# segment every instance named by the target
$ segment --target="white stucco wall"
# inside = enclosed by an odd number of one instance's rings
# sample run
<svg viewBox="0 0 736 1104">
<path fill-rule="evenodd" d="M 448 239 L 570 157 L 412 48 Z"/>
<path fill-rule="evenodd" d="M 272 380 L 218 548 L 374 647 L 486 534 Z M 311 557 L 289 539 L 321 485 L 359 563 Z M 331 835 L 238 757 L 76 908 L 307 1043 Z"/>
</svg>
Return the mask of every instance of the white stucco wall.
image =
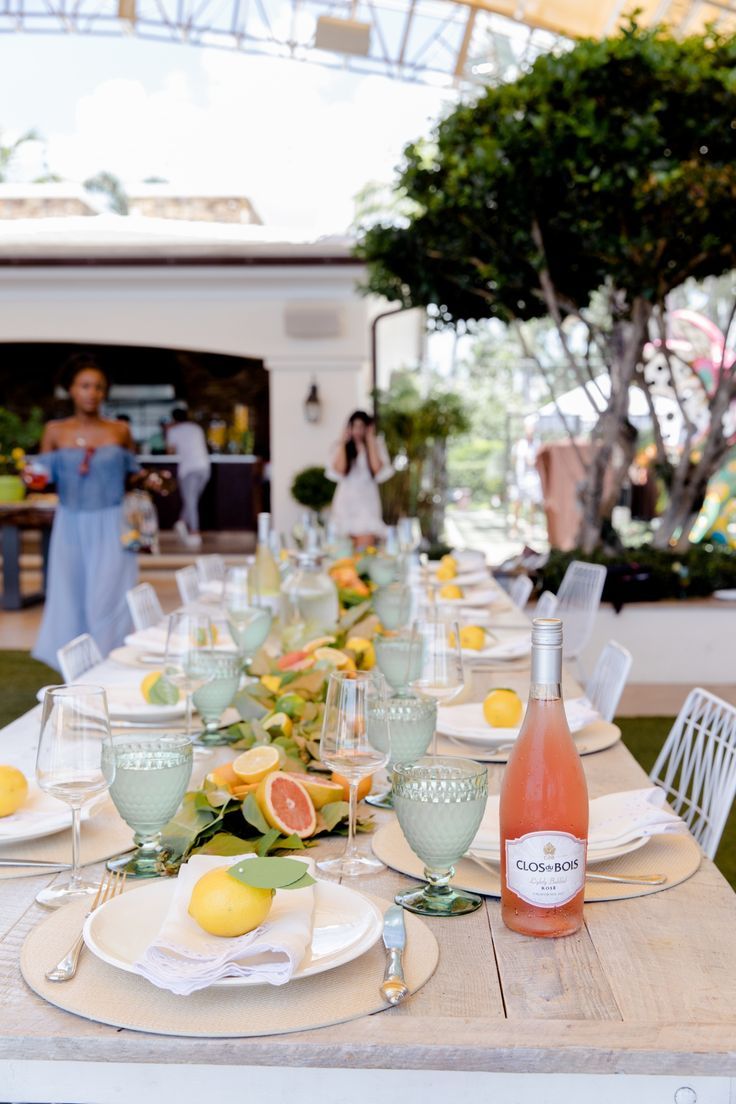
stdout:
<svg viewBox="0 0 736 1104">
<path fill-rule="evenodd" d="M 283 264 L 264 267 L 64 267 L 0 268 L 0 342 L 88 342 L 187 349 L 262 358 L 270 374 L 271 404 L 272 502 L 275 525 L 286 531 L 298 517 L 298 507 L 292 501 L 288 490 L 294 474 L 308 464 L 326 462 L 331 443 L 338 438 L 346 415 L 368 401 L 370 340 L 369 320 L 377 305 L 361 297 L 355 286 L 362 272 L 358 266 L 320 264 L 312 266 Z M 302 305 L 308 314 L 325 310 L 337 312 L 337 334 L 324 338 L 288 336 L 286 318 L 288 308 Z M 307 425 L 302 405 L 312 378 L 316 377 L 325 410 L 320 425 Z"/>
</svg>

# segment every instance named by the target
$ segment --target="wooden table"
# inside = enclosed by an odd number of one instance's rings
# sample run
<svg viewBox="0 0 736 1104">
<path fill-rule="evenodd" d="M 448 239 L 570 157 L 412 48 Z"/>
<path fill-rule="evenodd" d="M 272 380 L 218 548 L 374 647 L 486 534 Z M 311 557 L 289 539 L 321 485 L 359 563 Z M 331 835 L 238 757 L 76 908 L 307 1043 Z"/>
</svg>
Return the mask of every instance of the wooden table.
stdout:
<svg viewBox="0 0 736 1104">
<path fill-rule="evenodd" d="M 20 502 L 0 503 L 0 530 L 2 545 L 3 571 L 3 589 L 0 604 L 4 610 L 17 610 L 44 601 L 49 543 L 56 505 L 55 496 L 47 496 L 43 499 L 29 498 Z M 33 594 L 22 595 L 20 585 L 21 532 L 28 529 L 39 529 L 41 534 L 41 546 L 43 583 L 42 590 Z"/>
<path fill-rule="evenodd" d="M 642 898 L 586 906 L 586 929 L 571 938 L 554 941 L 526 939 L 508 931 L 501 922 L 499 902 L 490 898 L 471 916 L 429 921 L 442 950 L 436 974 L 422 990 L 398 1009 L 318 1031 L 256 1039 L 183 1039 L 117 1030 L 58 1011 L 26 989 L 17 960 L 25 935 L 46 914 L 33 900 L 47 876 L 0 882 L 0 1097 L 7 1101 L 129 1102 L 159 1104 L 164 1093 L 179 1104 L 246 1093 L 251 1100 L 354 1104 L 381 1099 L 417 1104 L 438 1093 L 477 1093 L 477 1099 L 522 1104 L 608 1104 L 625 1099 L 626 1104 L 733 1104 L 736 1092 L 736 896 L 712 863 L 704 859 L 698 874 L 678 887 Z M 621 743 L 606 751 L 583 758 L 592 796 L 645 784 L 645 775 Z M 29 759 L 34 716 L 29 714 L 0 733 L 0 761 L 16 760 L 21 737 Z M 388 899 L 409 881 L 391 870 L 359 881 L 360 888 Z M 344 846 L 340 839 L 320 843 L 318 856 Z M 105 680 L 115 665 L 107 663 L 87 677 Z M 502 767 L 490 767 L 491 789 L 498 790 Z M 393 815 L 376 810 L 378 822 Z M 577 689 L 568 677 L 568 693 Z"/>
</svg>

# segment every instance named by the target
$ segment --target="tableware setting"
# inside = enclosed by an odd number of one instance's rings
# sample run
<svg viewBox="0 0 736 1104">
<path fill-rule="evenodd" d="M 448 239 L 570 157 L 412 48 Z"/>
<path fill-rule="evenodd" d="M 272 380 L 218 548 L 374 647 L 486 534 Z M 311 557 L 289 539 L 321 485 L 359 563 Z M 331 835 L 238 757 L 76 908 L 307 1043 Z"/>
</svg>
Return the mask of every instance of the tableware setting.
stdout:
<svg viewBox="0 0 736 1104">
<path fill-rule="evenodd" d="M 69 829 L 72 823 L 72 810 L 67 804 L 41 789 L 35 780 L 29 778 L 27 796 L 22 806 L 12 814 L 0 818 L 0 849 L 13 844 L 41 839 Z M 80 816 L 83 821 L 94 815 L 98 805 L 93 801 L 81 808 Z"/>
<path fill-rule="evenodd" d="M 484 702 L 468 702 L 460 704 L 441 706 L 438 711 L 437 722 L 437 731 L 448 737 L 460 746 L 476 749 L 493 749 L 503 745 L 512 745 L 518 736 L 524 716 L 515 727 L 492 727 L 484 716 Z M 570 731 L 574 734 L 602 718 L 585 697 L 565 699 L 565 710 Z"/>
</svg>

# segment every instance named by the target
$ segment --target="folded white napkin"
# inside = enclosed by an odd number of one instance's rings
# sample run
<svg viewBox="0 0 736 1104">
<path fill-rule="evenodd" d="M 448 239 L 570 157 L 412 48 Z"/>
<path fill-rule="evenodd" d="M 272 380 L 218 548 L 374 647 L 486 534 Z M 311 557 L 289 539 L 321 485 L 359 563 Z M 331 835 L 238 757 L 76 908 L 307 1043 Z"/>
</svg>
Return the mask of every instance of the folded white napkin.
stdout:
<svg viewBox="0 0 736 1104">
<path fill-rule="evenodd" d="M 590 801 L 590 818 L 588 848 L 590 852 L 609 850 L 641 838 L 660 834 L 687 831 L 686 824 L 667 806 L 665 793 L 659 786 L 642 789 L 608 794 Z M 499 807 L 499 796 L 489 796 L 483 819 L 470 850 L 498 855 L 500 850 Z"/>
<path fill-rule="evenodd" d="M 438 711 L 437 728 L 439 732 L 460 739 L 465 739 L 481 743 L 492 743 L 505 742 L 516 739 L 520 730 L 519 726 L 511 728 L 493 728 L 484 719 L 482 703 L 476 702 L 452 706 L 441 706 Z M 571 732 L 578 732 L 592 722 L 600 719 L 600 715 L 585 697 L 566 699 L 564 705 L 569 728 Z"/>
<path fill-rule="evenodd" d="M 135 964 L 135 971 L 158 987 L 179 995 L 187 995 L 227 977 L 252 977 L 273 985 L 282 985 L 288 982 L 300 965 L 311 943 L 314 906 L 314 885 L 298 890 L 277 890 L 268 918 L 258 929 L 239 937 L 227 938 L 209 935 L 188 914 L 188 907 L 194 885 L 208 871 L 219 866 L 229 867 L 255 856 L 248 854 L 232 857 L 196 855 L 180 868 L 175 891 L 168 911 L 157 937 Z M 314 875 L 313 862 L 299 859 L 309 867 L 310 874 Z"/>
<path fill-rule="evenodd" d="M 152 653 L 160 654 L 163 660 L 166 648 L 168 627 L 166 622 L 133 632 L 125 637 L 125 644 L 144 649 Z M 227 632 L 220 630 L 218 639 L 213 649 L 231 652 L 236 650 L 235 646 Z"/>
</svg>

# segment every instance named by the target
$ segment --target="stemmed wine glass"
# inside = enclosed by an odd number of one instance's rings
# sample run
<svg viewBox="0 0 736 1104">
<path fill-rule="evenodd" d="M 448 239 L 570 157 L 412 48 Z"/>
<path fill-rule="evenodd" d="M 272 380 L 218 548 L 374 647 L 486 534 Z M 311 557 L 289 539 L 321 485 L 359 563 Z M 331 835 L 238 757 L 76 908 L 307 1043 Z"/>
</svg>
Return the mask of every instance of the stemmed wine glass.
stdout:
<svg viewBox="0 0 736 1104">
<path fill-rule="evenodd" d="M 106 695 L 103 688 L 92 685 L 72 685 L 48 687 L 43 700 L 40 736 L 36 765 L 36 777 L 40 788 L 69 805 L 72 813 L 72 862 L 69 880 L 44 888 L 35 898 L 38 902 L 51 908 L 98 893 L 99 883 L 82 880 L 80 873 L 80 831 L 81 809 L 84 804 L 107 789 L 110 779 L 103 772 L 102 751 L 110 745 L 111 736 Z"/>
<path fill-rule="evenodd" d="M 349 784 L 349 833 L 344 853 L 339 857 L 321 861 L 316 864 L 321 870 L 336 877 L 353 876 L 383 870 L 383 864 L 376 859 L 359 851 L 355 841 L 358 784 L 360 780 L 386 764 L 390 754 L 390 739 L 374 741 L 375 729 L 368 722 L 369 707 L 387 700 L 386 685 L 382 675 L 375 672 L 349 672 L 337 671 L 329 676 L 320 747 L 320 759 L 328 766 L 345 777 Z"/>
<path fill-rule="evenodd" d="M 419 695 L 446 704 L 460 695 L 465 686 L 459 628 L 457 623 L 437 619 L 417 620 L 413 625 L 408 664 L 409 675 L 408 684 Z M 436 755 L 437 734 L 435 732 L 433 748 Z"/>
<path fill-rule="evenodd" d="M 259 604 L 259 594 L 255 594 L 252 601 L 250 593 L 250 579 L 247 567 L 239 566 L 228 569 L 226 573 L 223 598 L 227 617 L 229 630 L 243 662 L 247 666 L 268 636 L 272 622 L 272 613 L 268 608 Z"/>
<path fill-rule="evenodd" d="M 190 613 L 176 613 L 169 616 L 164 669 L 164 675 L 167 680 L 180 688 L 186 696 L 186 716 L 185 731 L 187 736 L 192 737 L 192 695 L 213 676 L 205 661 L 215 642 L 213 627 L 209 617 Z"/>
</svg>

